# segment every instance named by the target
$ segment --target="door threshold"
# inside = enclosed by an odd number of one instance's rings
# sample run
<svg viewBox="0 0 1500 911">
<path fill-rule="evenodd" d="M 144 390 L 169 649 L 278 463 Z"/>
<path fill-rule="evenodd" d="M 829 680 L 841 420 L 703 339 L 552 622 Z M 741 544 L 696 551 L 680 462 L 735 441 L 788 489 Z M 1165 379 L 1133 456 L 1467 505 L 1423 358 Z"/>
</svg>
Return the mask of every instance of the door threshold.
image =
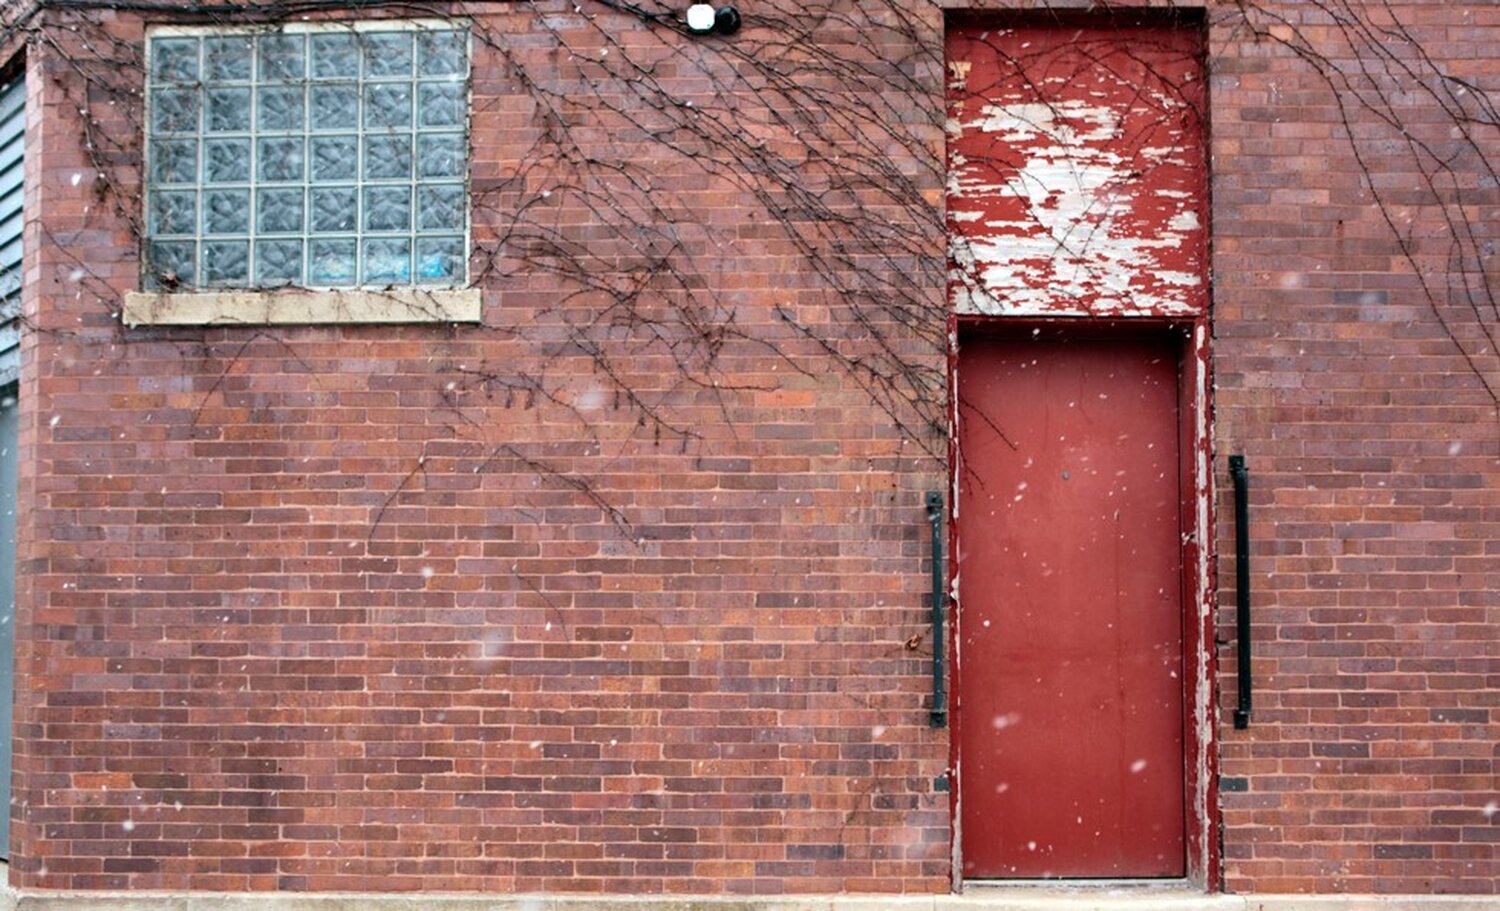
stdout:
<svg viewBox="0 0 1500 911">
<path fill-rule="evenodd" d="M 1248 911 L 1245 898 L 1206 891 L 1201 883 L 1183 879 L 1052 879 L 1008 880 L 970 880 L 963 883 L 962 892 L 936 904 L 935 908 L 956 911 Z"/>
<path fill-rule="evenodd" d="M 1122 889 L 1200 894 L 1209 894 L 1202 885 L 1185 878 L 1169 879 L 1154 879 L 1123 878 L 1119 879 L 1085 878 L 1070 879 L 1066 878 L 1031 879 L 1008 878 L 1004 879 L 967 879 L 961 885 L 966 890 L 970 888 L 1003 890 L 1008 889 L 1021 889 L 1033 891 L 1057 890 Z"/>
</svg>

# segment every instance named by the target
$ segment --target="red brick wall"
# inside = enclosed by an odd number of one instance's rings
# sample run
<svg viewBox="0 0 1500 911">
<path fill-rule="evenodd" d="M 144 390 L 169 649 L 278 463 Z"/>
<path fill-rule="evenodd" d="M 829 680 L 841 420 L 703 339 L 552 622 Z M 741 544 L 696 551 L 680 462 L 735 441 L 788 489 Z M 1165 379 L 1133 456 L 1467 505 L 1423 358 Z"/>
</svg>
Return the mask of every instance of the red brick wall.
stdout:
<svg viewBox="0 0 1500 911">
<path fill-rule="evenodd" d="M 39 215 L 33 338 L 24 391 L 34 441 L 22 630 L 21 752 L 13 878 L 22 887 L 675 892 L 935 891 L 948 888 L 948 795 L 933 790 L 948 761 L 945 733 L 929 729 L 924 492 L 946 484 L 943 466 L 891 421 L 850 374 L 830 367 L 775 309 L 833 339 L 845 336 L 818 280 L 743 188 L 656 144 L 582 122 L 583 155 L 652 162 L 656 203 L 701 212 L 712 231 L 680 239 L 733 309 L 736 326 L 696 385 L 673 362 L 692 346 L 656 344 L 605 309 L 616 301 L 518 259 L 527 245 L 508 239 L 499 273 L 485 275 L 484 326 L 391 328 L 123 329 L 110 313 L 136 281 L 136 242 L 92 190 L 69 60 L 37 49 Z M 657 73 L 673 95 L 711 99 L 697 61 L 718 58 L 712 47 L 599 8 L 615 46 L 566 6 L 544 21 L 532 6 L 503 7 L 475 24 L 473 183 L 490 207 L 544 207 L 535 220 L 627 276 L 641 256 L 567 179 L 532 161 L 528 180 L 509 182 L 547 124 L 510 69 L 523 65 L 562 108 L 602 51 L 677 60 Z M 887 322 L 878 327 L 942 388 L 942 338 Z M 99 90 L 90 111 L 120 136 L 136 130 Z M 625 388 L 617 388 L 578 339 L 611 352 Z M 475 246 L 493 249 L 499 224 L 477 210 Z M 642 303 L 648 317 L 691 303 L 667 291 Z M 114 35 L 138 42 L 138 22 L 106 18 Z M 653 426 L 629 394 L 691 437 Z M 117 179 L 134 193 L 129 150 Z M 745 96 L 744 120 L 769 117 Z"/>
<path fill-rule="evenodd" d="M 703 384 L 684 382 L 669 350 L 622 325 L 597 336 L 628 370 L 627 386 L 696 438 L 659 434 L 569 335 L 606 309 L 605 299 L 507 252 L 486 277 L 482 327 L 123 330 L 112 314 L 138 273 L 132 226 L 134 112 L 99 90 L 88 100 L 59 48 L 32 45 L 28 317 L 24 407 L 13 881 L 23 887 L 748 892 L 948 890 L 951 852 L 944 732 L 928 729 L 923 491 L 947 487 L 946 467 L 872 399 L 866 384 L 778 315 L 778 305 L 852 358 L 873 356 L 870 339 L 826 293 L 828 281 L 743 183 L 628 131 L 612 115 L 571 109 L 589 154 L 653 162 L 655 195 L 707 226 L 678 238 L 736 320 Z M 1358 104 L 1340 109 L 1317 68 L 1280 41 L 1302 39 L 1346 70 L 1355 65 L 1343 33 L 1296 2 L 1278 5 L 1297 28 L 1256 37 L 1232 4 L 1210 9 L 1213 312 L 1218 456 L 1242 451 L 1253 469 L 1258 709 L 1248 732 L 1221 727 L 1225 882 L 1234 891 L 1492 891 L 1500 871 L 1495 855 L 1493 560 L 1488 556 L 1498 425 L 1492 398 L 1437 317 L 1441 313 L 1488 381 L 1499 364 L 1450 286 L 1452 233 L 1403 138 Z M 547 199 L 548 223 L 626 272 L 640 260 L 607 219 L 540 169 L 508 183 L 548 120 L 514 79 L 515 64 L 566 97 L 606 45 L 600 32 L 562 5 L 486 11 L 475 60 L 474 183 L 504 213 Z M 939 321 L 944 301 L 941 219 L 941 13 L 923 8 L 913 43 L 860 22 L 827 22 L 818 37 L 856 62 L 899 60 L 932 88 L 926 105 L 890 95 L 926 158 L 881 143 L 932 208 L 921 218 L 895 211 L 930 263 L 857 259 L 871 282 L 914 280 Z M 1469 271 L 1494 270 L 1495 184 L 1430 98 L 1404 76 L 1393 96 L 1403 123 L 1452 159 L 1477 237 Z M 669 91 L 702 104 L 736 63 L 723 44 L 695 42 L 592 7 L 624 52 L 654 59 Z M 1492 83 L 1496 11 L 1412 3 L 1395 9 L 1447 72 Z M 941 376 L 947 359 L 930 325 L 878 324 L 904 358 Z M 99 192 L 77 108 L 82 100 L 99 128 L 127 146 L 104 154 L 122 195 Z M 736 133 L 795 150 L 756 97 L 740 94 Z M 93 12 L 118 38 L 139 41 L 138 20 Z M 475 212 L 475 244 L 494 244 L 495 217 Z M 1232 555 L 1228 502 L 1220 502 L 1219 549 Z M 1410 237 L 1407 258 L 1372 197 Z M 1380 46 L 1419 67 L 1411 48 L 1391 38 Z M 1361 161 L 1344 140 L 1341 117 L 1354 120 Z M 1232 605 L 1233 560 L 1224 558 L 1223 604 Z M 1221 687 L 1233 693 L 1232 651 L 1224 651 Z"/>
<path fill-rule="evenodd" d="M 1475 91 L 1437 80 L 1407 38 L 1420 43 L 1444 72 L 1495 92 L 1500 12 L 1486 4 L 1394 4 L 1406 31 L 1361 32 L 1358 20 L 1390 25 L 1376 4 L 1337 4 L 1339 21 L 1319 13 L 1316 4 L 1283 3 L 1259 43 L 1229 32 L 1234 14 L 1221 10 L 1212 47 L 1214 316 L 1218 451 L 1246 454 L 1251 471 L 1256 708 L 1249 731 L 1221 728 L 1225 866 L 1228 888 L 1239 891 L 1494 892 L 1500 872 L 1497 767 L 1495 576 L 1497 418 L 1493 296 L 1475 312 L 1461 293 L 1460 262 L 1472 283 L 1495 272 L 1494 120 L 1472 133 L 1492 159 L 1483 162 L 1441 105 L 1472 106 Z M 1228 496 L 1220 502 L 1221 585 L 1234 587 Z M 1296 50 L 1324 55 L 1338 92 Z M 1346 84 L 1336 73 L 1358 72 L 1360 57 L 1380 76 L 1372 84 L 1357 75 Z M 1422 174 L 1435 164 L 1424 147 L 1445 160 L 1434 191 Z M 1224 654 L 1225 713 L 1232 700 L 1233 664 Z M 1387 77 L 1383 60 L 1397 61 L 1416 76 Z M 1234 637 L 1227 589 L 1222 637 Z"/>
</svg>

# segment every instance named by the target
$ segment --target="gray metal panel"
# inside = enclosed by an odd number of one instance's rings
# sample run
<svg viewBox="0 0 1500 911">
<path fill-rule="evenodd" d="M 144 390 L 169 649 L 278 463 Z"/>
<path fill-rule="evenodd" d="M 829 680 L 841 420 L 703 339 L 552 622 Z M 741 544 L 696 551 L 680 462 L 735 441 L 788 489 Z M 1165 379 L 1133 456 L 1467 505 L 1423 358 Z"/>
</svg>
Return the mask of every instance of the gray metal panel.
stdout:
<svg viewBox="0 0 1500 911">
<path fill-rule="evenodd" d="M 9 795 L 12 770 L 12 730 L 14 686 L 14 640 L 18 457 L 18 410 L 16 381 L 19 367 L 22 205 L 25 99 L 24 79 L 18 78 L 0 87 L 0 321 L 0 419 L 0 779 L 1 793 Z M 9 860 L 9 811 L 0 813 L 0 857 Z"/>
<path fill-rule="evenodd" d="M 14 644 L 17 476 L 18 472 L 18 409 L 14 385 L 0 391 L 0 781 L 4 787 L 3 793 L 9 794 L 12 769 L 12 715 L 14 691 Z M 0 813 L 0 855 L 9 860 L 9 812 Z"/>
</svg>

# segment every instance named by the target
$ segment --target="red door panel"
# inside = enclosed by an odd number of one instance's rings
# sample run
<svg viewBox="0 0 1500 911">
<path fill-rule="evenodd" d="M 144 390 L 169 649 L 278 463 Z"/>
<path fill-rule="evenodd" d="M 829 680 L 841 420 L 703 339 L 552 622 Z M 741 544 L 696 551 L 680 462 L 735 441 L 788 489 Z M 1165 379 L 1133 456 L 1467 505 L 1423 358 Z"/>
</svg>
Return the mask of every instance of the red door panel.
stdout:
<svg viewBox="0 0 1500 911">
<path fill-rule="evenodd" d="M 959 784 L 963 877 L 1177 877 L 1185 874 L 1181 571 L 1177 355 L 1165 340 L 966 340 L 959 365 L 958 644 Z"/>
</svg>

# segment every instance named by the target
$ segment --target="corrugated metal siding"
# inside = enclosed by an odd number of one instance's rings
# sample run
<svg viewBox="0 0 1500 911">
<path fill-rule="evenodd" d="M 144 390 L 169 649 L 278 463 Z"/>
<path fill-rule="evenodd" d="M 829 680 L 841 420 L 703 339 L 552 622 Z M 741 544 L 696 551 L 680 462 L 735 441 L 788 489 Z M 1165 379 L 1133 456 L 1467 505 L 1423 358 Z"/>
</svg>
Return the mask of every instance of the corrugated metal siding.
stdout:
<svg viewBox="0 0 1500 911">
<path fill-rule="evenodd" d="M 22 256 L 25 96 L 24 79 L 17 78 L 0 86 L 0 386 L 16 381 L 19 367 L 19 323 Z"/>
</svg>

